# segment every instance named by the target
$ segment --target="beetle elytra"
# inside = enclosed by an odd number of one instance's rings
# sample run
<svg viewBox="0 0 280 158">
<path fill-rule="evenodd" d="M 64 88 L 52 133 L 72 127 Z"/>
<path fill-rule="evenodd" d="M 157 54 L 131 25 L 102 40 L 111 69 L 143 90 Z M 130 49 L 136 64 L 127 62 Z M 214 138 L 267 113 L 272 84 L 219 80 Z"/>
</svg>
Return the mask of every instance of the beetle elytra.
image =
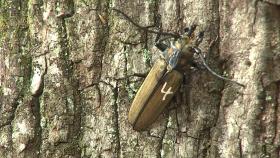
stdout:
<svg viewBox="0 0 280 158">
<path fill-rule="evenodd" d="M 152 69 L 149 73 L 145 81 L 144 81 L 135 97 L 130 110 L 128 118 L 129 122 L 133 125 L 134 130 L 143 130 L 145 129 L 154 122 L 164 109 L 170 102 L 172 98 L 180 86 L 183 78 L 183 75 L 176 70 L 166 73 L 166 63 L 162 60 L 158 60 L 154 65 Z"/>
</svg>

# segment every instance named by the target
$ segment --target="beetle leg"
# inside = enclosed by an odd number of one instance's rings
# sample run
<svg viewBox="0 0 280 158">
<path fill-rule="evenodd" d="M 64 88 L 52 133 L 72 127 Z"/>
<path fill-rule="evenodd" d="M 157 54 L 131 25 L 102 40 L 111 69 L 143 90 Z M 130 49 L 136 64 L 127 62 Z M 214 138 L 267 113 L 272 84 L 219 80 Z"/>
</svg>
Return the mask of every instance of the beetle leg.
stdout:
<svg viewBox="0 0 280 158">
<path fill-rule="evenodd" d="M 167 45 L 162 42 L 158 42 L 154 45 L 161 51 L 164 52 L 168 47 L 168 45 Z"/>
<path fill-rule="evenodd" d="M 199 32 L 198 36 L 195 42 L 196 47 L 197 46 L 202 42 L 204 35 L 204 31 L 200 31 L 202 32 Z"/>
<path fill-rule="evenodd" d="M 193 61 L 189 61 L 191 62 L 189 63 L 192 68 L 199 70 L 205 70 L 204 64 L 203 66 L 201 63 Z"/>
<path fill-rule="evenodd" d="M 155 45 L 160 51 L 164 52 L 168 47 L 168 45 L 164 44 L 163 41 L 167 39 L 163 38 L 165 39 L 160 39 L 161 33 L 162 32 L 161 25 L 160 26 L 160 31 L 157 35 L 155 41 Z"/>
</svg>

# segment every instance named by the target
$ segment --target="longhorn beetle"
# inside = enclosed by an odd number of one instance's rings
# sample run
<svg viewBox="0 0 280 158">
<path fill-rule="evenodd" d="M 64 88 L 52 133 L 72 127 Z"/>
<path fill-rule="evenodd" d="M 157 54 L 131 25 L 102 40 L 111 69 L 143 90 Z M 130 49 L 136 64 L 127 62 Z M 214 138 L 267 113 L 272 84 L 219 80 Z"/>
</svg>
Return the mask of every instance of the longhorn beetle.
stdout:
<svg viewBox="0 0 280 158">
<path fill-rule="evenodd" d="M 207 70 L 217 77 L 221 79 L 233 82 L 243 87 L 245 86 L 237 82 L 221 76 L 216 73 L 209 68 L 201 54 L 201 51 L 198 47 L 203 40 L 204 32 L 200 32 L 197 37 L 194 34 L 196 27 L 196 25 L 191 26 L 191 28 L 186 28 L 184 33 L 178 36 L 177 34 L 171 33 L 165 33 L 153 31 L 139 25 L 134 22 L 124 13 L 117 9 L 111 9 L 121 14 L 133 24 L 139 28 L 149 32 L 158 34 L 156 41 L 156 46 L 162 53 L 163 58 L 156 61 L 143 83 L 139 89 L 133 101 L 129 112 L 128 117 L 129 122 L 133 125 L 133 129 L 139 131 L 144 130 L 154 122 L 158 117 L 164 109 L 171 101 L 172 98 L 179 88 L 183 80 L 183 72 L 191 66 L 195 65 L 193 58 L 193 56 L 195 53 L 199 56 Z M 161 34 L 173 36 L 176 40 L 168 45 L 162 42 L 165 40 L 159 40 L 159 37 Z"/>
<path fill-rule="evenodd" d="M 169 46 L 161 42 L 162 41 L 156 43 L 157 48 L 162 51 L 162 55 L 165 60 L 160 59 L 156 61 L 154 65 L 143 83 L 137 93 L 133 101 L 129 112 L 128 119 L 133 126 L 134 130 L 143 130 L 153 123 L 169 103 L 176 92 L 179 88 L 183 80 L 183 70 L 190 66 L 190 65 L 193 60 L 193 55 L 198 46 L 202 40 L 203 36 L 202 31 L 197 38 L 198 39 L 194 39 L 193 33 L 196 27 L 194 26 L 173 43 Z"/>
</svg>

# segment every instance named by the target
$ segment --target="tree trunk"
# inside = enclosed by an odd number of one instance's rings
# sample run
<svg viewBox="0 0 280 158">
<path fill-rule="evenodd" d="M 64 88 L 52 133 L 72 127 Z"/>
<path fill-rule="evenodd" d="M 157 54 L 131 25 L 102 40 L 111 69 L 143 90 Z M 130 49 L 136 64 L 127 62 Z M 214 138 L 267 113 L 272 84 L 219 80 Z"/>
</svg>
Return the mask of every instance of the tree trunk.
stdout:
<svg viewBox="0 0 280 158">
<path fill-rule="evenodd" d="M 102 1 L 42 0 L 0 0 L 0 158 L 67 157 L 171 157 L 209 157 L 213 158 L 220 157 L 280 157 L 280 9 L 280 0 L 236 0 L 204 1 L 182 0 L 115 1 L 107 0 Z M 206 71 L 192 69 L 185 73 L 186 81 L 172 103 L 148 130 L 141 132 L 134 131 L 126 118 L 134 96 L 154 62 L 159 56 L 159 51 L 153 46 L 156 35 L 144 32 L 110 8 L 114 7 L 124 12 L 134 21 L 142 26 L 150 26 L 149 29 L 155 29 L 161 22 L 164 32 L 178 32 L 195 23 L 200 31 L 205 30 L 205 37 L 200 47 L 205 52 L 208 65 L 217 72 L 244 84 L 245 89 L 233 83 L 219 80 Z M 216 39 L 218 40 L 209 48 L 210 43 Z M 161 21 L 156 19 L 161 14 Z"/>
</svg>

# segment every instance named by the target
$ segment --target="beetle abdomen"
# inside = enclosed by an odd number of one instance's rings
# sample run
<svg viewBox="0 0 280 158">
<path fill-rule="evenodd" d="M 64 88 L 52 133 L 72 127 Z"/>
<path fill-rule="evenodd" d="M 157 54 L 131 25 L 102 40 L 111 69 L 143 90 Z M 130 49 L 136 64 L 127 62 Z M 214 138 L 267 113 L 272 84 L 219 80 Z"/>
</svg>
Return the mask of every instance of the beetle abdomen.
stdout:
<svg viewBox="0 0 280 158">
<path fill-rule="evenodd" d="M 133 126 L 134 130 L 144 130 L 155 121 L 164 109 L 170 102 L 172 98 L 180 86 L 183 78 L 182 74 L 175 70 L 166 73 L 166 70 L 159 67 L 164 65 L 166 68 L 166 64 L 163 60 L 164 64 L 159 63 L 159 62 L 155 64 L 147 77 L 137 93 L 129 112 L 129 121 Z"/>
</svg>

